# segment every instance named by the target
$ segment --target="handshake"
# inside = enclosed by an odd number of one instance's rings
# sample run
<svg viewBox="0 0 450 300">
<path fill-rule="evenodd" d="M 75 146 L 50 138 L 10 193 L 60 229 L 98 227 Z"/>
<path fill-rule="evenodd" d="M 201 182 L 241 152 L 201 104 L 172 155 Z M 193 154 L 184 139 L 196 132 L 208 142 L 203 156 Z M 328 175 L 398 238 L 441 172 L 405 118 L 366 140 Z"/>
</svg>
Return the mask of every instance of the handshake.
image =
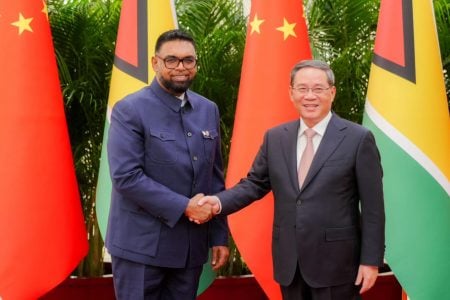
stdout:
<svg viewBox="0 0 450 300">
<path fill-rule="evenodd" d="M 206 196 L 200 193 L 190 199 L 185 211 L 185 215 L 189 218 L 190 221 L 198 224 L 202 224 L 209 221 L 216 215 L 220 212 L 221 207 L 220 200 L 215 196 Z"/>
</svg>

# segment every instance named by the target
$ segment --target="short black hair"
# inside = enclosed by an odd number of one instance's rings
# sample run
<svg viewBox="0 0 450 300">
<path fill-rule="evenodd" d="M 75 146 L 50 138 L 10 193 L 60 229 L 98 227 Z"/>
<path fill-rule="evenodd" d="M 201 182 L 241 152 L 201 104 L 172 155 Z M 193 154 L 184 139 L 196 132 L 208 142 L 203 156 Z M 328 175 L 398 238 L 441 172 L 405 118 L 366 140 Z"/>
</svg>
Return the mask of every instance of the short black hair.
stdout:
<svg viewBox="0 0 450 300">
<path fill-rule="evenodd" d="M 179 29 L 173 29 L 175 30 L 170 30 L 163 33 L 159 36 L 156 42 L 155 47 L 155 54 L 159 51 L 163 44 L 170 41 L 179 40 L 190 42 L 194 47 L 195 50 L 196 48 L 195 42 L 191 35 L 184 31 Z"/>
</svg>

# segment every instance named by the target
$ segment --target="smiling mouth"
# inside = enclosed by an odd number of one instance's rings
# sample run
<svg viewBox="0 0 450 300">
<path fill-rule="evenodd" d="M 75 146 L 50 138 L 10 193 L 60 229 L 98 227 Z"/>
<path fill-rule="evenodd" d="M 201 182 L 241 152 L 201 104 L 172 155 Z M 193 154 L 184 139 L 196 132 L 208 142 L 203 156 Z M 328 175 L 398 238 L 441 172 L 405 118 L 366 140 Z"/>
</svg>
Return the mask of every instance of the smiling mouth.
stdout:
<svg viewBox="0 0 450 300">
<path fill-rule="evenodd" d="M 302 106 L 306 108 L 308 109 L 315 108 L 319 107 L 318 106 L 317 104 L 306 104 Z"/>
<path fill-rule="evenodd" d="M 179 81 L 184 81 L 188 79 L 189 78 L 188 75 L 174 75 L 176 76 L 172 76 L 172 80 Z"/>
</svg>

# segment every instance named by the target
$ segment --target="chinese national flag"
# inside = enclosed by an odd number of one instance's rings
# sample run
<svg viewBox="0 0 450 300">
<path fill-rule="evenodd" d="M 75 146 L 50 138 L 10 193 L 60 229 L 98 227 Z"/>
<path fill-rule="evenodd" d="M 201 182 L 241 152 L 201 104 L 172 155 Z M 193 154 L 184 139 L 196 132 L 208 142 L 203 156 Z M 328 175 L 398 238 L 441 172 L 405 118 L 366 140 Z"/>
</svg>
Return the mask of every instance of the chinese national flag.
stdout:
<svg viewBox="0 0 450 300">
<path fill-rule="evenodd" d="M 295 64 L 301 60 L 311 58 L 306 25 L 303 13 L 302 1 L 298 0 L 272 1 L 253 0 L 251 6 L 240 86 L 233 133 L 226 181 L 227 187 L 231 187 L 246 175 L 261 144 L 264 133 L 267 129 L 283 122 L 299 118 L 298 114 L 289 98 L 290 71 Z M 229 217 L 229 223 L 233 237 L 246 263 L 267 295 L 271 299 L 281 299 L 280 288 L 273 278 L 271 251 L 271 239 L 273 216 L 273 197 L 270 193 L 265 198 L 234 214 Z"/>
<path fill-rule="evenodd" d="M 0 35 L 2 39 L 0 49 L 1 66 L 0 73 L 0 99 L 2 107 L 0 121 L 0 258 L 0 299 L 7 300 L 36 299 L 64 280 L 77 265 L 87 251 L 87 241 L 69 140 L 47 12 L 45 0 L 17 0 L 11 1 L 1 0 L 0 5 Z"/>
</svg>

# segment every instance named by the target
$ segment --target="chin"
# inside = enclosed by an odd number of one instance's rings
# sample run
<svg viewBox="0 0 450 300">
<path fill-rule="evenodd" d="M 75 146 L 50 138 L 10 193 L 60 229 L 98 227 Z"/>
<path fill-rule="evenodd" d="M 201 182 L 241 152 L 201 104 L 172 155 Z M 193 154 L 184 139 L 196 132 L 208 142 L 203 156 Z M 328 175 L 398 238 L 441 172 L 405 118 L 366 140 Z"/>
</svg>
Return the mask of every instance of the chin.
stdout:
<svg viewBox="0 0 450 300">
<path fill-rule="evenodd" d="M 182 86 L 172 86 L 171 89 L 173 92 L 181 94 L 185 92 L 187 92 L 185 91 L 189 88 L 188 87 Z"/>
<path fill-rule="evenodd" d="M 302 118 L 310 120 L 313 120 L 317 118 L 318 116 L 317 114 L 313 112 L 314 113 L 302 111 L 300 114 L 301 114 Z"/>
<path fill-rule="evenodd" d="M 192 82 L 193 81 L 177 82 L 164 81 L 163 84 L 166 88 L 166 89 L 175 93 L 180 94 L 184 93 L 188 89 Z"/>
</svg>

